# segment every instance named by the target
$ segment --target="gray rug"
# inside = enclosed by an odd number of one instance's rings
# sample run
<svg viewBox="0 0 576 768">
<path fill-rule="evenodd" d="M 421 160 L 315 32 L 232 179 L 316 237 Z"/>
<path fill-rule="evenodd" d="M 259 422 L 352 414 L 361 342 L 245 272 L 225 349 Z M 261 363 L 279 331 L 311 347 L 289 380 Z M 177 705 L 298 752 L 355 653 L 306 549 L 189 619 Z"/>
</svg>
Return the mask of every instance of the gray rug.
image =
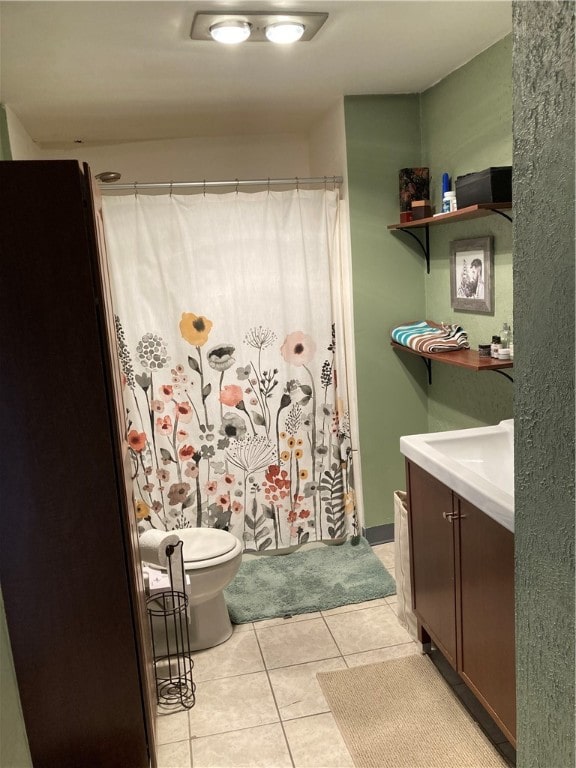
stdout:
<svg viewBox="0 0 576 768">
<path fill-rule="evenodd" d="M 340 545 L 323 545 L 312 548 L 304 548 L 286 555 L 262 555 L 243 561 L 235 578 L 224 592 L 231 620 L 237 624 L 318 611 L 389 596 L 396 593 L 395 581 L 375 554 L 367 541 L 361 538 L 356 546 L 350 540 Z"/>
</svg>

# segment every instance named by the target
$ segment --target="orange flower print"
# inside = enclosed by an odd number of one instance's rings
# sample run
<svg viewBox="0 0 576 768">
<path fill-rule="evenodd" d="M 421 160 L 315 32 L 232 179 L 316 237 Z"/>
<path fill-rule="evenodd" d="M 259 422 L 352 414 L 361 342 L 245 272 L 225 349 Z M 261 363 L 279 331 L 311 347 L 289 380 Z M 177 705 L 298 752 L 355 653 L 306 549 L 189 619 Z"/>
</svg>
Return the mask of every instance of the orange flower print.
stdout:
<svg viewBox="0 0 576 768">
<path fill-rule="evenodd" d="M 294 522 L 297 518 L 298 516 L 296 512 L 292 511 L 288 514 L 287 520 L 288 518 L 288 522 Z"/>
<path fill-rule="evenodd" d="M 206 492 L 211 495 L 216 493 L 217 491 L 217 482 L 213 480 L 206 483 L 205 488 Z"/>
<path fill-rule="evenodd" d="M 308 335 L 300 331 L 296 331 L 287 336 L 281 348 L 281 354 L 285 361 L 297 366 L 308 364 L 313 357 L 316 350 L 316 345 L 312 338 Z"/>
<path fill-rule="evenodd" d="M 176 404 L 175 408 L 176 414 L 181 422 L 187 423 L 191 421 L 193 413 L 192 407 L 189 403 L 181 402 Z"/>
<path fill-rule="evenodd" d="M 162 434 L 167 435 L 171 435 L 173 427 L 172 426 L 172 421 L 169 415 L 156 419 L 156 431 Z"/>
<path fill-rule="evenodd" d="M 137 500 L 135 503 L 136 518 L 140 520 L 145 519 L 150 517 L 150 509 L 148 505 L 142 500 Z"/>
<path fill-rule="evenodd" d="M 234 484 L 235 480 L 235 476 L 231 474 L 228 474 L 224 475 L 223 480 L 226 485 L 231 486 Z"/>
<path fill-rule="evenodd" d="M 137 430 L 131 430 L 128 434 L 127 439 L 129 446 L 136 452 L 141 452 L 145 448 L 146 444 L 146 435 L 143 431 L 139 433 Z"/>
<path fill-rule="evenodd" d="M 182 337 L 191 344 L 198 347 L 203 346 L 206 342 L 213 324 L 210 320 L 202 316 L 198 316 L 193 313 L 182 313 L 179 326 Z"/>
<path fill-rule="evenodd" d="M 310 514 L 310 510 L 301 510 L 299 514 L 299 516 L 301 519 L 305 519 L 309 517 L 311 513 Z"/>
<path fill-rule="evenodd" d="M 243 509 L 243 505 L 239 502 L 238 501 L 234 501 L 231 506 L 232 513 L 239 514 L 241 513 Z"/>
<path fill-rule="evenodd" d="M 230 407 L 234 407 L 243 400 L 243 393 L 241 387 L 234 385 L 226 385 L 220 392 L 219 398 L 221 403 Z"/>
</svg>

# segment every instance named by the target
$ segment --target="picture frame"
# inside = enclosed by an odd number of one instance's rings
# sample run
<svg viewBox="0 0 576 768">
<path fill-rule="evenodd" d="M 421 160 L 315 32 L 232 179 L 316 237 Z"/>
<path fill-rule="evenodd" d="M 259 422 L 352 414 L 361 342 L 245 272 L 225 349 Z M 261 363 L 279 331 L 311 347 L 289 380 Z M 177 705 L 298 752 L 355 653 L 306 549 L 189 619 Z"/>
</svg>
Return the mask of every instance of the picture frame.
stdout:
<svg viewBox="0 0 576 768">
<path fill-rule="evenodd" d="M 494 268 L 493 239 L 490 235 L 485 237 L 457 240 L 450 242 L 450 275 L 451 307 L 455 310 L 489 314 L 493 313 L 494 301 Z"/>
</svg>

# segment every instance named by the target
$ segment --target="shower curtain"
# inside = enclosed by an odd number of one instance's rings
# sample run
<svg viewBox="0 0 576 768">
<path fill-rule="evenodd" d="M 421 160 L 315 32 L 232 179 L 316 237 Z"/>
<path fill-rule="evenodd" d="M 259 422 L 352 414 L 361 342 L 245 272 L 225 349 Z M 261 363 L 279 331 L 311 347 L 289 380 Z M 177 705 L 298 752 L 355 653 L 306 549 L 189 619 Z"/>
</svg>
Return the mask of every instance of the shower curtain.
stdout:
<svg viewBox="0 0 576 768">
<path fill-rule="evenodd" d="M 104 221 L 111 276 L 116 329 L 123 378 L 127 438 L 132 465 L 133 497 L 140 530 L 151 527 L 168 530 L 197 526 L 227 529 L 243 541 L 245 549 L 259 551 L 281 549 L 316 540 L 335 540 L 359 533 L 348 406 L 342 300 L 342 265 L 339 232 L 339 202 L 337 190 L 295 190 L 280 192 L 183 195 L 135 195 L 103 198 Z"/>
</svg>

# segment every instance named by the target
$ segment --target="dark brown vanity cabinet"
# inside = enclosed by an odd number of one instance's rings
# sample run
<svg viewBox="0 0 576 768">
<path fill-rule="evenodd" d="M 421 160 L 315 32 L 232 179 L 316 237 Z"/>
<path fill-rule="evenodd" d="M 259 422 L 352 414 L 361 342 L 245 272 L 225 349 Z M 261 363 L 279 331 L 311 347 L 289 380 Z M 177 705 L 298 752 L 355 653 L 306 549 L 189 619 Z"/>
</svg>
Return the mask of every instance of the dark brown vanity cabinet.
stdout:
<svg viewBox="0 0 576 768">
<path fill-rule="evenodd" d="M 483 705 L 511 742 L 515 746 L 515 638 L 514 615 L 514 538 L 513 534 L 414 463 L 406 461 L 407 475 L 413 608 L 418 620 L 419 639 L 424 643 L 432 641 Z"/>
</svg>

